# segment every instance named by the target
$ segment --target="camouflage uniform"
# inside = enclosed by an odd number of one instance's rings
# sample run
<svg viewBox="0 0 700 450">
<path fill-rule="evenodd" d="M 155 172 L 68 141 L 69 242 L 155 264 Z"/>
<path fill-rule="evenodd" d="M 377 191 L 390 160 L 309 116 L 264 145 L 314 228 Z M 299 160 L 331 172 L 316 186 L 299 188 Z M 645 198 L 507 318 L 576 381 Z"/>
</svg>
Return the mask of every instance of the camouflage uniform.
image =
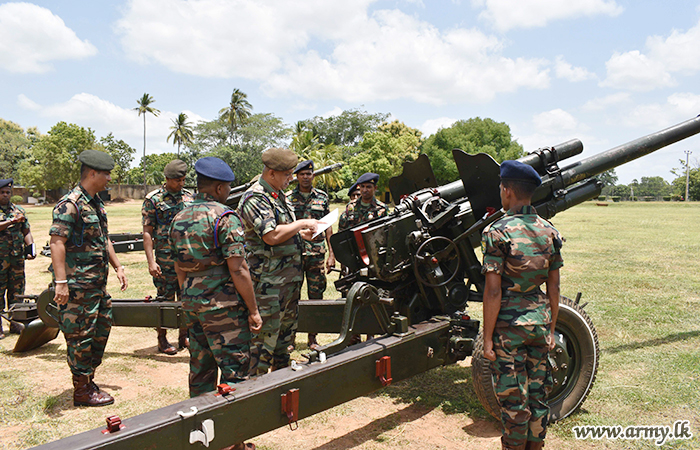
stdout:
<svg viewBox="0 0 700 450">
<path fill-rule="evenodd" d="M 173 218 L 169 233 L 171 249 L 180 269 L 187 274 L 182 289 L 182 302 L 189 332 L 190 346 L 190 363 L 189 386 L 190 396 L 194 397 L 216 389 L 217 365 L 221 372 L 221 381 L 231 384 L 246 380 L 250 363 L 250 335 L 247 307 L 240 297 L 230 276 L 226 259 L 245 256 L 243 232 L 239 219 L 234 212 L 208 194 L 198 193 L 194 200 Z"/>
<path fill-rule="evenodd" d="M 326 249 L 324 232 L 317 237 L 315 241 L 303 241 L 302 263 L 303 271 L 302 277 L 306 276 L 308 295 L 308 299 L 322 299 L 327 285 L 325 270 L 325 257 Z M 297 219 L 320 219 L 330 213 L 328 194 L 313 187 L 308 195 L 303 194 L 297 186 L 286 197 L 291 204 Z"/>
<path fill-rule="evenodd" d="M 25 233 L 29 232 L 30 228 L 28 221 L 26 219 L 26 213 L 22 207 L 10 203 L 5 207 L 0 207 L 0 222 L 24 216 L 25 221 L 13 224 L 4 230 L 0 231 L 0 300 L 2 303 L 0 309 L 4 309 L 6 297 L 8 307 L 14 303 L 22 301 L 15 298 L 15 295 L 23 295 L 25 287 L 25 269 L 24 243 Z"/>
<path fill-rule="evenodd" d="M 159 300 L 175 301 L 179 288 L 173 258 L 168 240 L 168 233 L 171 221 L 187 204 L 193 201 L 193 194 L 186 190 L 175 193 L 170 192 L 163 186 L 147 194 L 142 207 L 142 226 L 153 226 L 153 236 L 156 262 L 161 268 L 161 277 L 153 278 L 154 285 L 157 289 L 157 296 Z"/>
<path fill-rule="evenodd" d="M 302 239 L 299 234 L 278 245 L 268 246 L 261 237 L 278 226 L 296 221 L 294 212 L 283 192 L 274 190 L 265 180 L 260 179 L 246 191 L 239 206 L 239 211 L 245 230 L 246 250 L 248 262 L 263 325 L 259 334 L 253 336 L 252 349 L 257 352 L 259 360 L 257 374 L 267 373 L 269 368 L 278 369 L 288 366 L 290 357 L 287 347 L 294 343 L 298 319 L 298 305 L 302 280 Z"/>
<path fill-rule="evenodd" d="M 386 204 L 373 198 L 371 204 L 365 204 L 361 197 L 348 203 L 345 211 L 341 216 L 339 222 L 339 230 L 343 230 L 380 217 L 385 217 L 388 213 L 388 209 Z"/>
<path fill-rule="evenodd" d="M 482 273 L 495 272 L 501 275 L 502 285 L 502 301 L 493 336 L 496 359 L 493 363 L 495 392 L 502 409 L 501 419 L 504 427 L 503 444 L 515 447 L 528 441 L 541 441 L 545 438 L 549 409 L 545 399 L 551 389 L 551 373 L 547 363 L 548 347 L 546 337 L 550 333 L 551 311 L 548 298 L 538 287 L 547 280 L 549 272 L 564 266 L 560 252 L 562 241 L 558 231 L 546 221 L 538 216 L 534 207 L 525 206 L 517 210 L 509 210 L 505 216 L 485 229 L 482 238 L 482 249 L 484 256 Z"/>
<path fill-rule="evenodd" d="M 65 257 L 66 275 L 69 291 L 69 302 L 59 309 L 59 327 L 66 337 L 68 363 L 72 373 L 77 376 L 91 376 L 101 362 L 112 325 L 112 311 L 111 298 L 106 290 L 109 257 L 107 244 L 108 242 L 107 217 L 103 202 L 99 196 L 91 197 L 82 186 L 78 185 L 58 202 L 53 211 L 53 222 L 48 234 L 68 239 L 65 244 L 66 253 Z"/>
</svg>

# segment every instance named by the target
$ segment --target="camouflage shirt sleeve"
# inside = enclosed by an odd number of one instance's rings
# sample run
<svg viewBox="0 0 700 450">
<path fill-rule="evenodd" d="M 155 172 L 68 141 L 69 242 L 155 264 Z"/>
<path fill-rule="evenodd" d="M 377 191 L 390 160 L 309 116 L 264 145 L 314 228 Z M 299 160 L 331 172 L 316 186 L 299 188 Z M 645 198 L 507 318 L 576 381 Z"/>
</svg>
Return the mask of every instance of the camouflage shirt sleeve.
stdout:
<svg viewBox="0 0 700 450">
<path fill-rule="evenodd" d="M 70 201 L 65 201 L 55 206 L 53 213 L 53 221 L 49 231 L 49 235 L 63 237 L 67 239 L 71 237 L 74 226 L 77 222 L 78 210 L 75 204 Z"/>
<path fill-rule="evenodd" d="M 252 228 L 255 233 L 262 238 L 267 233 L 274 230 L 277 226 L 277 222 L 273 205 L 265 198 L 261 195 L 257 194 L 253 194 L 252 196 L 244 200 L 240 209 L 241 219 L 247 222 Z"/>
<path fill-rule="evenodd" d="M 157 224 L 156 213 L 155 207 L 153 203 L 150 198 L 145 198 L 142 207 L 142 226 L 150 226 L 155 228 Z"/>
<path fill-rule="evenodd" d="M 18 206 L 17 207 L 18 212 L 26 219 L 22 222 L 21 223 L 20 228 L 23 234 L 28 232 L 30 231 L 30 227 L 28 219 L 25 211 L 22 207 Z"/>
<path fill-rule="evenodd" d="M 484 274 L 490 272 L 494 272 L 501 275 L 504 273 L 505 261 L 508 251 L 507 247 L 508 243 L 504 241 L 504 235 L 497 229 L 491 227 L 483 232 L 482 239 L 482 243 L 483 263 L 481 271 Z"/>
<path fill-rule="evenodd" d="M 245 257 L 245 240 L 244 233 L 241 222 L 236 214 L 229 213 L 225 215 L 220 219 L 218 231 L 218 239 L 224 260 L 233 257 Z"/>
<path fill-rule="evenodd" d="M 559 232 L 555 228 L 552 236 L 553 242 L 553 250 L 550 268 L 549 267 L 549 272 L 560 268 L 564 266 L 563 259 L 561 253 L 561 249 L 563 245 L 563 241 Z"/>
</svg>

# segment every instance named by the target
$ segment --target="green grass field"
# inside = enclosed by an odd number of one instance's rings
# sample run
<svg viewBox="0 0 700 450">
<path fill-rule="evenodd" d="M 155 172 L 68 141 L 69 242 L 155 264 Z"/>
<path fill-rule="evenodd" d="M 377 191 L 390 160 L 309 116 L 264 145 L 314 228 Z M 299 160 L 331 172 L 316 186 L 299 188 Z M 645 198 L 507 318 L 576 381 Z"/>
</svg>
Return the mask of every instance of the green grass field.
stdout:
<svg viewBox="0 0 700 450">
<path fill-rule="evenodd" d="M 563 250 L 562 294 L 573 298 L 580 291 L 600 337 L 601 357 L 597 380 L 590 395 L 577 414 L 551 427 L 552 448 L 658 448 L 652 441 L 612 440 L 576 441 L 570 428 L 579 425 L 671 425 L 678 420 L 689 420 L 693 439 L 667 442 L 662 448 L 685 449 L 700 448 L 700 203 L 615 203 L 603 208 L 589 202 L 557 215 L 552 221 L 566 239 Z M 98 369 L 97 381 L 115 395 L 116 404 L 106 408 L 73 408 L 69 373 L 65 360 L 65 343 L 61 337 L 35 351 L 17 355 L 10 353 L 17 339 L 13 335 L 0 342 L 0 448 L 26 448 L 103 425 L 105 416 L 116 413 L 123 419 L 187 398 L 187 353 L 169 357 L 155 353 L 155 333 L 152 329 L 113 328 L 103 366 Z M 368 396 L 369 403 L 387 399 L 423 410 L 437 410 L 448 419 L 481 421 L 495 430 L 495 421 L 491 420 L 472 393 L 470 368 L 458 365 L 431 371 Z M 377 423 L 384 428 L 360 444 L 349 444 L 350 439 L 305 448 L 346 448 L 379 449 L 420 448 L 422 440 L 390 437 L 402 433 L 406 424 L 393 416 Z M 114 298 L 138 298 L 155 294 L 143 254 L 138 252 L 118 255 L 129 277 L 129 289 L 119 293 L 116 277 L 110 276 L 108 288 Z M 139 202 L 108 205 L 110 232 L 136 232 L 140 230 Z M 39 293 L 49 284 L 48 258 L 40 256 L 27 263 L 27 293 Z M 51 207 L 28 207 L 27 212 L 38 248 L 45 244 L 50 223 Z M 351 417 L 353 407 L 342 405 L 313 419 L 302 421 L 300 431 Z M 285 440 L 262 438 L 260 449 L 286 449 Z M 488 447 L 481 445 L 443 448 L 498 448 L 491 440 Z M 472 316 L 480 316 L 480 304 L 470 304 Z M 471 441 L 470 427 L 464 425 L 465 441 Z M 325 298 L 336 297 L 330 282 Z"/>
</svg>

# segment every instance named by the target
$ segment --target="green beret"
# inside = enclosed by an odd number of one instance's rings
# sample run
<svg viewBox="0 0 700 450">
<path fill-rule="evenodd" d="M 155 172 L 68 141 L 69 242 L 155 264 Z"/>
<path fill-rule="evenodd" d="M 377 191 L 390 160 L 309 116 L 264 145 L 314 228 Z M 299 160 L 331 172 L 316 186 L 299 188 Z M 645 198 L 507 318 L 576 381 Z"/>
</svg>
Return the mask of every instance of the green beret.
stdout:
<svg viewBox="0 0 700 450">
<path fill-rule="evenodd" d="M 288 149 L 282 148 L 270 148 L 262 153 L 262 160 L 265 166 L 276 171 L 286 171 L 296 168 L 298 161 L 298 157 L 295 153 Z"/>
<path fill-rule="evenodd" d="M 95 150 L 84 150 L 79 156 L 78 158 L 81 163 L 93 169 L 103 171 L 109 171 L 113 170 L 115 164 L 113 158 L 106 152 Z"/>
<path fill-rule="evenodd" d="M 164 174 L 166 178 L 173 179 L 177 179 L 186 176 L 187 172 L 187 167 L 186 163 L 179 159 L 175 159 L 167 164 L 164 169 Z"/>
</svg>

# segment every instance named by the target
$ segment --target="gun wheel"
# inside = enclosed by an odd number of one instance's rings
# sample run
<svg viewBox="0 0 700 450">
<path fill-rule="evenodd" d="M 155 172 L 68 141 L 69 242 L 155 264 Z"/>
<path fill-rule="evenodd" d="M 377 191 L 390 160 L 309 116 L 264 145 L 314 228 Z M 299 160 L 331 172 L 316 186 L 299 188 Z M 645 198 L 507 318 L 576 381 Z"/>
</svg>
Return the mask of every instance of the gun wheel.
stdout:
<svg viewBox="0 0 700 450">
<path fill-rule="evenodd" d="M 556 326 L 556 348 L 550 352 L 550 362 L 556 363 L 556 370 L 552 369 L 553 387 L 548 398 L 550 409 L 550 423 L 566 418 L 579 408 L 589 394 L 596 377 L 599 359 L 599 346 L 597 332 L 590 318 L 580 305 L 568 298 L 561 296 L 559 314 Z M 483 357 L 483 336 L 481 331 L 476 339 L 472 356 L 472 367 L 473 383 L 476 394 L 485 409 L 494 417 L 500 420 L 500 407 L 495 395 L 492 379 L 491 362 Z"/>
</svg>

